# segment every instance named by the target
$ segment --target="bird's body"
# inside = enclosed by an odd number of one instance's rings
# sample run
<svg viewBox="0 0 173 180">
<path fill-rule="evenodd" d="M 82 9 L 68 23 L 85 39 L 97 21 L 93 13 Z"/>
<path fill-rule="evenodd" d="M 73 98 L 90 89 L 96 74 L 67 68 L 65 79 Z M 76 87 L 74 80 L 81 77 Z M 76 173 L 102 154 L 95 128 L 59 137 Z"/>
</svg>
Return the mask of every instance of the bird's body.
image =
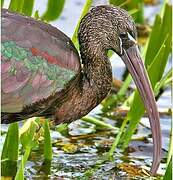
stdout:
<svg viewBox="0 0 173 180">
<path fill-rule="evenodd" d="M 127 12 L 117 7 L 107 6 L 99 6 L 94 8 L 82 19 L 79 30 L 78 36 L 79 36 L 80 51 L 82 62 L 82 66 L 77 51 L 69 38 L 59 30 L 45 23 L 4 10 L 2 12 L 2 54 L 1 67 L 2 71 L 1 76 L 2 91 L 1 95 L 2 99 L 2 113 L 1 117 L 3 123 L 9 123 L 36 116 L 41 116 L 50 117 L 55 120 L 56 125 L 63 122 L 70 122 L 80 118 L 85 115 L 101 102 L 107 95 L 111 89 L 112 77 L 112 71 L 110 62 L 107 56 L 108 49 L 114 50 L 120 56 L 127 66 L 128 69 L 132 75 L 144 102 L 149 115 L 154 141 L 154 160 L 151 172 L 155 173 L 158 167 L 160 159 L 161 142 L 160 131 L 159 118 L 152 90 L 144 67 L 137 50 L 134 39 L 136 38 L 136 30 L 134 22 Z"/>
<path fill-rule="evenodd" d="M 5 122 L 13 122 L 35 116 L 42 116 L 54 118 L 57 124 L 64 122 L 68 122 L 72 120 L 77 119 L 85 115 L 97 105 L 106 96 L 110 89 L 112 80 L 112 73 L 110 63 L 106 62 L 108 67 L 105 69 L 106 73 L 103 73 L 104 67 L 100 66 L 100 68 L 96 67 L 97 71 L 93 69 L 90 71 L 94 72 L 93 77 L 87 77 L 90 72 L 85 72 L 81 71 L 80 59 L 76 49 L 69 38 L 59 30 L 47 24 L 36 21 L 31 18 L 17 15 L 4 10 L 2 14 L 2 96 L 2 120 Z M 99 81 L 101 88 L 96 85 L 97 81 Z M 104 66 L 106 64 L 101 63 L 99 64 Z M 99 72 L 102 72 L 99 77 Z M 109 74 L 107 74 L 109 69 Z"/>
</svg>

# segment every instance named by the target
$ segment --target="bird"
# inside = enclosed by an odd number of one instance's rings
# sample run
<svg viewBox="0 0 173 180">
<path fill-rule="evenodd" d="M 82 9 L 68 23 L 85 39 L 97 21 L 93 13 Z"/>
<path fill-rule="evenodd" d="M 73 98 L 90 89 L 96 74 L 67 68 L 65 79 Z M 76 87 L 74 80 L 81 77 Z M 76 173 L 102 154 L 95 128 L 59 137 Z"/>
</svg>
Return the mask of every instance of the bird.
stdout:
<svg viewBox="0 0 173 180">
<path fill-rule="evenodd" d="M 69 123 L 86 115 L 102 101 L 110 92 L 112 80 L 112 71 L 111 64 L 107 55 L 108 51 L 113 50 L 123 60 L 137 87 L 142 100 L 148 113 L 153 139 L 153 160 L 150 171 L 152 175 L 155 175 L 159 166 L 161 158 L 161 131 L 158 112 L 151 84 L 137 45 L 137 33 L 135 24 L 131 16 L 124 10 L 118 7 L 109 5 L 101 5 L 92 8 L 81 20 L 78 32 L 78 36 L 80 55 L 69 37 L 59 30 L 49 24 L 11 11 L 7 9 L 2 9 L 1 53 L 2 57 L 1 62 L 1 122 L 7 124 L 33 117 L 44 117 L 53 119 L 56 124 L 65 123 Z"/>
</svg>

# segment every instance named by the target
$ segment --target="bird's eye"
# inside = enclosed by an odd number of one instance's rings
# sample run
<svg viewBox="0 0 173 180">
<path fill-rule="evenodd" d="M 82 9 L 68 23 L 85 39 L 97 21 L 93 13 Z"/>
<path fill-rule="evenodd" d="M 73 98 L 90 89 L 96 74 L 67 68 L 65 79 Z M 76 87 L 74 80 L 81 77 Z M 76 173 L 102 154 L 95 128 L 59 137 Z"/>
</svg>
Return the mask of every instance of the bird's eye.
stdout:
<svg viewBox="0 0 173 180">
<path fill-rule="evenodd" d="M 123 32 L 119 34 L 119 36 L 122 40 L 123 39 L 127 37 L 127 33 Z"/>
</svg>

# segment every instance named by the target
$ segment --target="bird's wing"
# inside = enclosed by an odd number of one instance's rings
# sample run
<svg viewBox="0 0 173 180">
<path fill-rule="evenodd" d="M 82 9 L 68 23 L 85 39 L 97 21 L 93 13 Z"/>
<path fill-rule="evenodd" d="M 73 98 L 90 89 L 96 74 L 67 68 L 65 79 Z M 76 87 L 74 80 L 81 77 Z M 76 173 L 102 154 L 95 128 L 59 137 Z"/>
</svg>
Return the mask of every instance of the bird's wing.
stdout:
<svg viewBox="0 0 173 180">
<path fill-rule="evenodd" d="M 6 10 L 2 10 L 2 29 L 1 36 L 2 34 L 1 55 L 2 55 L 1 62 L 1 98 L 2 112 L 19 112 L 26 106 L 46 98 L 65 89 L 68 83 L 73 80 L 80 71 L 80 63 L 78 54 L 70 39 L 59 30 L 45 23 L 26 17 L 9 12 Z"/>
</svg>

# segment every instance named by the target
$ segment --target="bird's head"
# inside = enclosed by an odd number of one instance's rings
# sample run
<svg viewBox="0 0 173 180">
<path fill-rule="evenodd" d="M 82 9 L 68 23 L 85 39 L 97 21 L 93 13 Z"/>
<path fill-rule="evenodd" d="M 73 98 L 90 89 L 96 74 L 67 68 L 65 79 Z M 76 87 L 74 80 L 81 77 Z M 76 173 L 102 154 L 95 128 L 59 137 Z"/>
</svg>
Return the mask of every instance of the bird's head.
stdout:
<svg viewBox="0 0 173 180">
<path fill-rule="evenodd" d="M 97 49 L 97 55 L 99 50 L 103 52 L 108 51 L 106 50 L 111 50 L 115 51 L 118 55 L 122 55 L 123 53 L 123 48 L 128 49 L 128 47 L 132 46 L 136 44 L 136 40 L 135 40 L 137 36 L 135 24 L 133 20 L 128 14 L 126 11 L 117 7 L 109 6 L 98 6 L 92 9 L 91 9 L 89 13 L 82 19 L 79 30 L 79 38 L 80 46 L 82 51 L 87 48 L 87 54 L 94 54 L 94 50 L 96 51 Z"/>
<path fill-rule="evenodd" d="M 135 24 L 133 20 L 126 11 L 121 9 L 117 7 L 109 6 L 96 6 L 82 19 L 79 30 L 79 41 L 80 45 L 81 55 L 84 60 L 87 59 L 90 61 L 100 59 L 98 58 L 93 58 L 96 56 L 104 57 L 108 50 L 112 50 L 116 52 L 121 58 L 124 62 L 127 68 L 132 76 L 135 83 L 138 89 L 147 111 L 149 116 L 152 133 L 154 146 L 153 163 L 151 169 L 151 173 L 155 174 L 158 168 L 160 162 L 161 150 L 161 137 L 159 117 L 155 100 L 150 82 L 145 68 L 140 55 L 136 42 L 136 38 L 137 36 Z"/>
</svg>

